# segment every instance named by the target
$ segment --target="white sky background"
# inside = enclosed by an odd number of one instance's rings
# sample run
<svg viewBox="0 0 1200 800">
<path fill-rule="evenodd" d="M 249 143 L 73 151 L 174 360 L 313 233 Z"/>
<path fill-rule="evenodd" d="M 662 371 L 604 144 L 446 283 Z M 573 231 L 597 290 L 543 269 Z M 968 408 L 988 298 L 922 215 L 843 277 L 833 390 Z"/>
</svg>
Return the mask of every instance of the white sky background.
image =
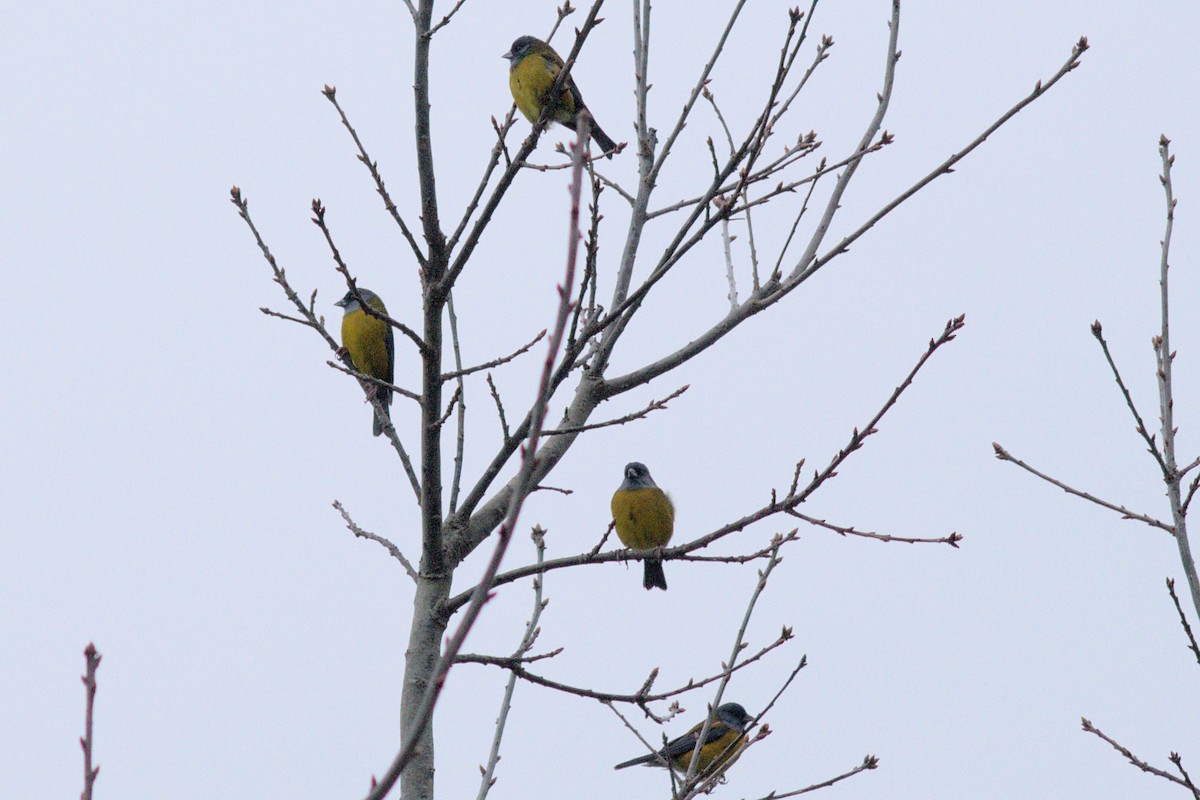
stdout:
<svg viewBox="0 0 1200 800">
<path fill-rule="evenodd" d="M 1162 582 L 1182 575 L 1170 537 L 1079 502 L 992 458 L 992 440 L 1069 482 L 1151 514 L 1167 515 L 1162 488 L 1087 326 L 1098 317 L 1147 420 L 1157 418 L 1150 337 L 1157 329 L 1158 245 L 1164 222 L 1157 137 L 1172 137 L 1178 210 L 1172 264 L 1181 461 L 1195 456 L 1200 133 L 1198 13 L 1191 3 L 908 2 L 902 18 L 899 76 L 886 126 L 897 142 L 863 164 L 830 237 L 840 237 L 970 139 L 1064 61 L 1081 33 L 1093 44 L 1079 69 L 783 302 L 672 375 L 601 408 L 600 418 L 620 416 L 687 383 L 691 391 L 646 421 L 583 436 L 549 482 L 575 494 L 539 493 L 527 505 L 507 566 L 529 562 L 528 525 L 546 526 L 551 558 L 586 551 L 602 533 L 623 463 L 642 459 L 678 505 L 676 542 L 696 537 L 763 504 L 802 457 L 818 468 L 873 414 L 948 318 L 966 312 L 967 328 L 929 364 L 874 437 L 804 509 L 832 521 L 899 535 L 965 534 L 961 549 L 849 540 L 806 527 L 772 580 L 750 628 L 755 650 L 792 625 L 796 641 L 733 679 L 726 696 L 758 711 L 803 652 L 811 661 L 768 719 L 775 733 L 744 756 L 719 796 L 751 798 L 824 780 L 876 753 L 881 768 L 822 793 L 827 798 L 1181 797 L 1181 790 L 1138 771 L 1078 725 L 1082 715 L 1161 768 L 1175 748 L 1200 775 L 1198 676 Z M 358 385 L 324 365 L 331 355 L 312 332 L 258 313 L 286 305 L 227 194 L 241 185 L 260 229 L 301 294 L 312 290 L 335 330 L 343 287 L 307 208 L 319 196 L 346 260 L 399 318 L 417 319 L 415 266 L 320 88 L 332 83 L 411 226 L 418 228 L 412 147 L 411 30 L 403 4 L 117 3 L 98 10 L 46 1 L 8 7 L 1 58 L 8 98 L 0 139 L 0 299 L 5 310 L 0 478 L 0 798 L 70 797 L 81 789 L 82 647 L 93 640 L 102 653 L 96 727 L 100 798 L 359 797 L 393 757 L 412 584 L 378 546 L 352 538 L 329 505 L 340 498 L 359 521 L 417 556 L 416 509 L 391 448 L 371 434 Z M 632 692 L 657 665 L 662 689 L 719 671 L 756 578 L 755 568 L 668 562 L 669 593 L 642 591 L 639 566 L 606 565 L 550 574 L 539 650 L 567 649 L 537 671 L 571 683 Z M 523 173 L 456 290 L 468 364 L 509 352 L 549 323 L 566 240 L 566 173 Z M 434 43 L 433 126 L 444 227 L 452 230 L 510 102 L 502 54 L 516 36 L 550 29 L 553 3 L 470 0 Z M 662 771 L 610 769 L 641 747 L 599 704 L 520 684 L 492 797 L 667 795 Z M 811 31 L 838 42 L 769 151 L 814 128 L 829 159 L 845 157 L 869 120 L 881 84 L 888 2 L 822 3 Z M 678 348 L 725 313 L 727 286 L 716 236 L 655 291 L 618 351 L 614 374 Z M 497 669 L 463 666 L 453 672 L 436 718 L 439 795 L 474 794 L 505 677 Z M 732 3 L 660 1 L 654 12 L 651 113 L 660 131 L 669 128 Z M 786 21 L 785 3 L 750 3 L 710 84 L 727 118 L 743 131 L 771 75 Z M 630 5 L 613 0 L 574 72 L 593 113 L 616 140 L 633 139 Z M 699 107 L 660 186 L 657 206 L 694 193 L 709 173 L 702 140 L 719 132 L 709 108 Z M 509 654 L 530 611 L 528 582 L 502 588 L 466 649 Z M 470 476 L 499 439 L 483 381 L 469 384 Z M 538 353 L 496 373 L 512 418 L 529 397 Z M 623 235 L 626 208 L 613 191 L 603 196 L 605 292 Z M 779 518 L 722 543 L 720 553 L 755 548 L 791 524 Z M 761 247 L 776 241 L 798 196 L 755 219 Z M 600 169 L 632 188 L 636 161 L 629 150 Z M 711 694 L 694 692 L 669 734 L 696 722 Z M 415 387 L 415 358 L 399 336 L 397 382 Z M 397 398 L 394 416 L 414 446 L 412 406 Z M 557 161 L 558 128 L 542 141 L 536 160 Z M 646 237 L 647 258 L 663 243 L 665 225 Z M 477 573 L 486 545 L 463 572 Z"/>
</svg>

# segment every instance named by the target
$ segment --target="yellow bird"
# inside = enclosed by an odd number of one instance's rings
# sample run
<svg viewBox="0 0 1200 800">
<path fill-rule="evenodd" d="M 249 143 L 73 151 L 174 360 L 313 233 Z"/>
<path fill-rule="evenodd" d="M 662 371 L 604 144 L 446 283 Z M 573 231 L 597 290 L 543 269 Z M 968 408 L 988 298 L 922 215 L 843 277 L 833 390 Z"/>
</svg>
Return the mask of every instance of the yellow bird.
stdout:
<svg viewBox="0 0 1200 800">
<path fill-rule="evenodd" d="M 392 329 L 386 322 L 366 313 L 352 292 L 348 293 L 334 305 L 344 308 L 341 330 L 342 345 L 348 352 L 355 369 L 363 374 L 393 384 L 394 356 L 394 342 Z M 389 406 L 392 400 L 392 390 L 373 384 L 368 396 L 377 398 L 381 403 L 385 416 L 390 420 Z M 382 300 L 370 290 L 359 288 L 359 293 L 371 308 L 386 314 L 386 308 Z M 383 424 L 372 408 L 373 424 L 373 435 L 378 436 L 383 432 Z"/>
<path fill-rule="evenodd" d="M 530 122 L 536 122 L 549 99 L 548 95 L 564 63 L 562 59 L 548 43 L 531 36 L 522 36 L 514 41 L 509 52 L 502 56 L 510 61 L 510 88 L 517 107 Z M 586 106 L 572 76 L 568 76 L 557 105 L 552 112 L 551 120 L 574 129 L 578 112 Z M 617 144 L 605 134 L 593 117 L 591 128 L 592 138 L 603 150 L 610 159 Z"/>
<path fill-rule="evenodd" d="M 645 465 L 637 462 L 626 464 L 624 472 L 624 480 L 612 497 L 611 508 L 617 534 L 621 542 L 629 548 L 642 550 L 666 546 L 673 534 L 674 510 L 671 500 L 655 483 Z M 661 560 L 647 557 L 644 561 L 644 587 L 648 590 L 654 587 L 666 590 L 667 586 Z"/>
<path fill-rule="evenodd" d="M 740 752 L 746 739 L 745 730 L 752 718 L 739 703 L 727 703 L 717 707 L 704 742 L 700 749 L 696 775 L 702 775 L 731 763 Z M 665 747 L 651 754 L 644 755 L 618 764 L 613 768 L 621 769 L 636 765 L 657 766 L 666 766 L 668 761 L 678 773 L 686 774 L 704 723 L 700 723 L 683 735 L 667 743 Z"/>
</svg>

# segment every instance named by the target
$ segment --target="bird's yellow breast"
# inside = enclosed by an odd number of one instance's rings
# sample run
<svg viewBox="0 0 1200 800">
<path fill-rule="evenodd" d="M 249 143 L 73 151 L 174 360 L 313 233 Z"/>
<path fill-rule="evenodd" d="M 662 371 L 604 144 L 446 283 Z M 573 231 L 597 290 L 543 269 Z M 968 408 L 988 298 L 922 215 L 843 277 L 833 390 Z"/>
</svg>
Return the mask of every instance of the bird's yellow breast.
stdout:
<svg viewBox="0 0 1200 800">
<path fill-rule="evenodd" d="M 342 344 L 349 353 L 356 369 L 365 374 L 390 383 L 393 379 L 392 366 L 387 344 L 389 330 L 387 323 L 359 309 L 343 316 L 341 331 Z"/>
<path fill-rule="evenodd" d="M 530 53 L 512 65 L 510 72 L 510 88 L 515 101 L 522 114 L 531 122 L 536 122 L 560 69 L 559 65 L 537 53 Z M 574 120 L 576 111 L 574 100 L 568 88 L 564 87 L 559 104 L 552 118 L 556 122 L 569 124 Z"/>
<path fill-rule="evenodd" d="M 724 730 L 721 735 L 701 747 L 697 767 L 697 774 L 703 774 L 713 768 L 716 761 L 718 767 L 730 763 L 740 755 L 740 750 L 744 741 L 744 735 L 732 728 L 727 727 L 720 723 L 714 723 L 714 726 L 720 725 Z M 675 768 L 682 773 L 686 773 L 693 755 L 693 750 L 688 750 L 674 759 Z"/>
<path fill-rule="evenodd" d="M 617 533 L 622 543 L 628 548 L 643 549 L 664 546 L 669 542 L 673 534 L 674 509 L 670 500 L 661 489 L 655 487 L 633 490 L 619 490 L 612 496 L 611 507 Z"/>
</svg>

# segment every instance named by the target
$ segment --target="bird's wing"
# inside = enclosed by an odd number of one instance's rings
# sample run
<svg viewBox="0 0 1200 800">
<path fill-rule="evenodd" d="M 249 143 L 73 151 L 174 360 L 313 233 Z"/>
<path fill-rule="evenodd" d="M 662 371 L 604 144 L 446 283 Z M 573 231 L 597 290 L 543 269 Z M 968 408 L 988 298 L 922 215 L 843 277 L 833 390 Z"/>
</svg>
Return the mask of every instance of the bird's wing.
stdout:
<svg viewBox="0 0 1200 800">
<path fill-rule="evenodd" d="M 395 364 L 394 347 L 394 334 L 391 325 L 387 325 L 385 337 L 387 356 L 387 366 L 385 380 L 390 384 L 394 384 L 394 368 Z"/>
<path fill-rule="evenodd" d="M 546 67 L 552 78 L 556 78 L 563 65 L 561 59 L 553 52 L 548 54 L 539 54 L 541 58 L 545 61 Z"/>
<path fill-rule="evenodd" d="M 568 76 L 567 85 L 567 90 L 571 95 L 574 105 L 574 110 L 576 113 L 581 109 L 585 108 L 585 104 L 574 80 L 573 76 Z"/>
<path fill-rule="evenodd" d="M 668 758 L 673 759 L 693 751 L 702 728 L 702 724 L 679 737 L 669 742 L 665 749 L 665 754 Z M 729 729 L 725 723 L 714 720 L 704 741 L 704 745 L 710 744 L 728 733 Z"/>
</svg>

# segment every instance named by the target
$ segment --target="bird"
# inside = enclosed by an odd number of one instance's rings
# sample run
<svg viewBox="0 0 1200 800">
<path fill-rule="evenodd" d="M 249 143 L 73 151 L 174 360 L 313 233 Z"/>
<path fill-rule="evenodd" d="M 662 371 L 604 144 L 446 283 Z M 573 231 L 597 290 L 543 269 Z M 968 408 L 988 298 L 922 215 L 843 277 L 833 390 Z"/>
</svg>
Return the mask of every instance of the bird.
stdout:
<svg viewBox="0 0 1200 800">
<path fill-rule="evenodd" d="M 517 107 L 530 122 L 536 122 L 548 100 L 548 95 L 564 62 L 554 49 L 546 42 L 531 36 L 521 36 L 514 41 L 509 52 L 502 56 L 510 61 L 510 89 Z M 552 112 L 550 120 L 574 129 L 578 112 L 587 108 L 572 76 L 568 76 L 557 105 Z M 605 134 L 593 117 L 590 136 L 603 150 L 610 160 L 617 144 Z"/>
<path fill-rule="evenodd" d="M 366 313 L 352 290 L 334 304 L 344 309 L 341 328 L 342 345 L 348 353 L 355 369 L 363 374 L 393 384 L 394 366 L 394 345 L 393 332 L 389 324 L 383 320 Z M 392 398 L 392 389 L 372 384 L 373 396 L 380 401 L 385 416 L 390 420 L 389 408 Z M 370 290 L 359 288 L 359 294 L 371 308 L 386 314 L 386 308 L 380 297 Z M 383 424 L 372 408 L 373 434 L 378 437 L 383 432 Z"/>
<path fill-rule="evenodd" d="M 674 508 L 671 500 L 655 483 L 645 465 L 638 462 L 631 462 L 624 467 L 624 480 L 612 496 L 611 509 L 617 534 L 621 542 L 628 548 L 643 550 L 665 546 L 673 536 Z M 644 589 L 657 588 L 668 589 L 660 558 L 646 557 L 644 561 Z"/>
<path fill-rule="evenodd" d="M 716 709 L 697 760 L 696 775 L 702 775 L 731 763 L 736 758 L 744 743 L 746 726 L 753 719 L 739 703 L 724 703 Z M 666 766 L 668 761 L 679 773 L 687 773 L 704 723 L 702 722 L 681 736 L 670 741 L 660 750 L 615 765 L 614 769 L 621 769 L 636 765 L 657 766 Z"/>
</svg>

